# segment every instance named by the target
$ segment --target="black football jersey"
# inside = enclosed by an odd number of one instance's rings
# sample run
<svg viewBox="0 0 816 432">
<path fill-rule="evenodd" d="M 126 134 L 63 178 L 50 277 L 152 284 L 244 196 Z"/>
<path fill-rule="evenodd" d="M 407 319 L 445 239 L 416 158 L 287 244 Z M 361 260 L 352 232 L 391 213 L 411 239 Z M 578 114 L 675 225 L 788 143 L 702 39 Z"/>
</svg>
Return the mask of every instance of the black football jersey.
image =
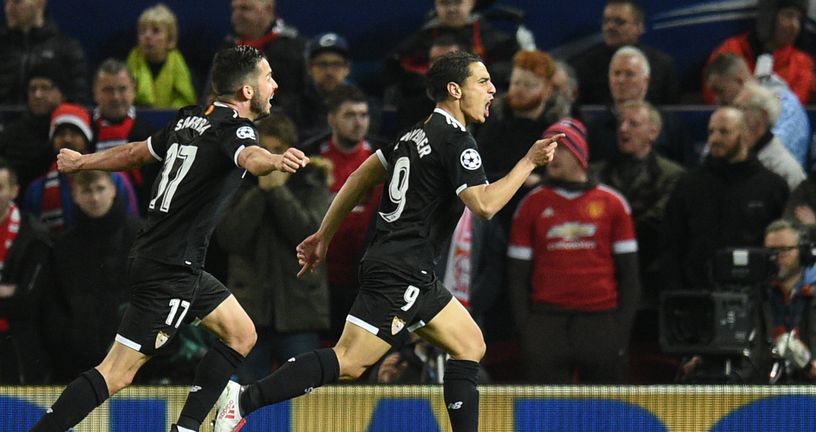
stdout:
<svg viewBox="0 0 816 432">
<path fill-rule="evenodd" d="M 376 231 L 364 259 L 369 260 L 385 261 L 393 268 L 424 279 L 432 275 L 434 264 L 440 255 L 442 245 L 451 235 L 465 207 L 457 195 L 468 187 L 487 183 L 476 142 L 463 125 L 446 112 L 437 108 L 426 122 L 417 125 L 402 135 L 395 144 L 383 148 L 375 152 L 388 172 L 376 218 Z"/>
<path fill-rule="evenodd" d="M 239 117 L 237 111 L 217 102 L 205 110 L 199 107 L 186 107 L 179 110 L 175 120 L 149 138 L 147 142 L 151 154 L 163 164 L 153 185 L 149 202 L 147 219 L 134 244 L 132 255 L 172 264 L 187 266 L 196 269 L 203 267 L 209 239 L 222 210 L 238 187 L 245 172 L 238 165 L 238 154 L 247 146 L 258 144 L 258 133 L 250 120 Z"/>
</svg>

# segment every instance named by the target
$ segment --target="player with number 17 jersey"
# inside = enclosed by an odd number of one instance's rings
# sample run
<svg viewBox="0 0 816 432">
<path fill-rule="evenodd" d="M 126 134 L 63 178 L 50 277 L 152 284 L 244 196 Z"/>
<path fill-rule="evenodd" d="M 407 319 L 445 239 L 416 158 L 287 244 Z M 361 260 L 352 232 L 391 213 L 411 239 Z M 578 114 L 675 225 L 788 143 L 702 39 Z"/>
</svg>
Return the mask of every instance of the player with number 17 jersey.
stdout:
<svg viewBox="0 0 816 432">
<path fill-rule="evenodd" d="M 412 275 L 426 281 L 433 272 L 435 262 L 441 253 L 442 244 L 449 238 L 464 209 L 464 205 L 457 195 L 467 188 L 488 183 L 475 140 L 461 123 L 444 110 L 437 108 L 426 121 L 407 131 L 394 145 L 377 151 L 377 155 L 388 173 L 377 217 L 375 235 L 362 261 L 377 261 L 387 264 L 406 276 Z"/>
<path fill-rule="evenodd" d="M 258 144 L 256 128 L 248 119 L 239 117 L 235 110 L 218 101 L 205 110 L 199 107 L 191 107 L 180 109 L 175 120 L 149 138 L 148 146 L 154 158 L 164 163 L 159 175 L 154 183 L 149 204 L 147 221 L 135 242 L 131 255 L 174 265 L 186 266 L 197 270 L 203 266 L 208 240 L 222 210 L 240 184 L 244 171 L 238 168 L 237 156 L 244 147 Z"/>
</svg>

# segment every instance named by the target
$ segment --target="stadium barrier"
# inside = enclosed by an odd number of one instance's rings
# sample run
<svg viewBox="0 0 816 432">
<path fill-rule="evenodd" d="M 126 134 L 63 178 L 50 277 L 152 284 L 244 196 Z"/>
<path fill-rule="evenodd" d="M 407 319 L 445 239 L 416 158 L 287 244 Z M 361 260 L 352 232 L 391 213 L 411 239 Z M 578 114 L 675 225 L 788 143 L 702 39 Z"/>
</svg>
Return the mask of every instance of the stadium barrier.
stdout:
<svg viewBox="0 0 816 432">
<path fill-rule="evenodd" d="M 693 432 L 756 431 L 816 431 L 816 387 L 806 386 L 480 386 L 480 430 L 492 432 L 585 431 Z M 449 432 L 441 386 L 388 386 L 340 385 L 321 388 L 306 396 L 265 408 L 251 415 L 244 432 Z M 75 428 L 75 432 L 147 432 L 168 431 L 170 422 L 177 418 L 187 394 L 187 388 L 174 386 L 131 387 L 105 403 Z M 54 386 L 0 386 L 0 430 L 7 432 L 27 431 L 58 396 L 62 388 Z"/>
</svg>

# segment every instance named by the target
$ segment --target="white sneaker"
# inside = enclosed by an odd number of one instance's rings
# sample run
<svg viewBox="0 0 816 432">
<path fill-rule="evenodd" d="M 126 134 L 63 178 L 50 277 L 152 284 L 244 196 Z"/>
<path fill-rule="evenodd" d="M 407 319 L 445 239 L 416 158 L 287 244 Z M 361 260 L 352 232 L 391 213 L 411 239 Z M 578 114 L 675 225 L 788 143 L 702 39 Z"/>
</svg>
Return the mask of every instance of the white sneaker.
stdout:
<svg viewBox="0 0 816 432">
<path fill-rule="evenodd" d="M 237 432 L 242 429 L 246 421 L 240 414 L 239 405 L 239 398 L 243 390 L 241 385 L 233 381 L 229 381 L 219 398 L 216 404 L 216 416 L 214 424 L 214 432 Z"/>
</svg>

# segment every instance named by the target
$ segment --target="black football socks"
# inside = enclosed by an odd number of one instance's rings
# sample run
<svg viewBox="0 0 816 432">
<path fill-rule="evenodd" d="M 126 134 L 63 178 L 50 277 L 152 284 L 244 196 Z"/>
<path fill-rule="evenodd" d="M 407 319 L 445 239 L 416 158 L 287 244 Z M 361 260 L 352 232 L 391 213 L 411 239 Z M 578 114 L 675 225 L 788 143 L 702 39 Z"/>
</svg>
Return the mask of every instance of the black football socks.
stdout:
<svg viewBox="0 0 816 432">
<path fill-rule="evenodd" d="M 446 363 L 443 388 L 444 392 L 444 398 L 453 432 L 477 432 L 478 428 L 479 406 L 479 395 L 477 387 L 477 376 L 479 369 L 479 363 L 473 361 L 449 359 Z"/>
<path fill-rule="evenodd" d="M 35 432 L 63 432 L 74 426 L 82 420 L 93 410 L 109 398 L 108 388 L 104 378 L 97 369 L 93 368 L 84 372 L 67 386 L 59 397 L 35 426 L 30 431 Z"/>
<path fill-rule="evenodd" d="M 231 376 L 244 359 L 242 355 L 218 339 L 213 346 L 201 360 L 198 365 L 191 389 L 184 406 L 179 417 L 178 426 L 197 431 L 223 390 Z"/>
<path fill-rule="evenodd" d="M 339 377 L 339 365 L 336 354 L 328 347 L 299 355 L 291 359 L 273 373 L 254 384 L 247 386 L 241 395 L 239 404 L 241 415 L 245 416 L 261 407 L 299 396 L 310 392 L 315 388 L 336 382 Z"/>
</svg>

